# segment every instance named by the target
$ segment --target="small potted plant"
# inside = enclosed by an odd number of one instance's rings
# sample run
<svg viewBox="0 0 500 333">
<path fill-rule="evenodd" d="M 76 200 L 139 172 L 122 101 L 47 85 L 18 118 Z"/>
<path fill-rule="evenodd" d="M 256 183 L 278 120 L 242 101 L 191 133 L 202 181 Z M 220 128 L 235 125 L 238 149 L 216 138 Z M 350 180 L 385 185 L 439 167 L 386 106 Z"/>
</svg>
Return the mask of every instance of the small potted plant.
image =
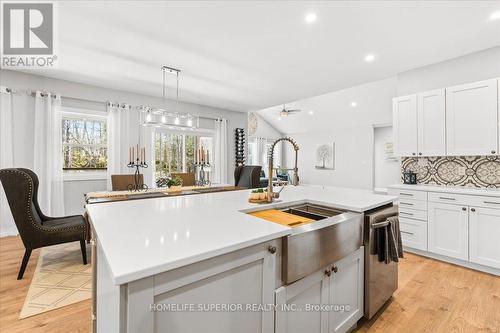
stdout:
<svg viewBox="0 0 500 333">
<path fill-rule="evenodd" d="M 263 190 L 265 189 L 260 188 L 259 190 L 258 188 L 259 198 L 261 200 L 263 200 L 267 199 L 267 193 Z"/>
<path fill-rule="evenodd" d="M 260 194 L 257 189 L 255 189 L 251 191 L 250 195 L 250 199 L 255 200 L 259 200 L 260 198 Z"/>
<path fill-rule="evenodd" d="M 167 187 L 168 186 L 170 190 L 177 192 L 182 190 L 182 179 L 178 176 L 169 179 L 167 183 Z"/>
</svg>

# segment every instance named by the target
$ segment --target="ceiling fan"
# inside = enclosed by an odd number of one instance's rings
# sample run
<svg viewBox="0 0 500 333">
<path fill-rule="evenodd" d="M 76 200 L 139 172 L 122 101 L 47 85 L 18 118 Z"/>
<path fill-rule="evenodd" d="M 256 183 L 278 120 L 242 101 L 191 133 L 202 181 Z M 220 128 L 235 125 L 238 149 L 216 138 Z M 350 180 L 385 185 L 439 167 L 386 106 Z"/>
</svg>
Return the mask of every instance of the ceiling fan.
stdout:
<svg viewBox="0 0 500 333">
<path fill-rule="evenodd" d="M 301 110 L 299 109 L 286 109 L 285 103 L 282 109 L 279 114 L 280 116 L 285 117 L 289 115 L 301 112 Z"/>
</svg>

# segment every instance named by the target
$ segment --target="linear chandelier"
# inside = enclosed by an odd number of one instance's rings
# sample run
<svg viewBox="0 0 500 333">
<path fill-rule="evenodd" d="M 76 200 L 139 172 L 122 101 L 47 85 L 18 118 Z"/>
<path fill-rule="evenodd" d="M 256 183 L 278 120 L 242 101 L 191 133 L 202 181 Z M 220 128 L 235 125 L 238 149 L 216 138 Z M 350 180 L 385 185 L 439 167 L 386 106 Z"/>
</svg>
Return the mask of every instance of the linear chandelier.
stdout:
<svg viewBox="0 0 500 333">
<path fill-rule="evenodd" d="M 181 70 L 166 66 L 161 67 L 163 80 L 162 89 L 162 96 L 163 108 L 154 108 L 142 105 L 137 107 L 143 116 L 141 121 L 143 126 L 166 127 L 170 129 L 177 128 L 183 130 L 188 129 L 193 130 L 199 128 L 199 116 L 188 113 L 183 113 L 179 112 L 179 75 Z M 169 111 L 166 107 L 166 75 L 167 73 L 176 75 L 176 112 Z"/>
</svg>

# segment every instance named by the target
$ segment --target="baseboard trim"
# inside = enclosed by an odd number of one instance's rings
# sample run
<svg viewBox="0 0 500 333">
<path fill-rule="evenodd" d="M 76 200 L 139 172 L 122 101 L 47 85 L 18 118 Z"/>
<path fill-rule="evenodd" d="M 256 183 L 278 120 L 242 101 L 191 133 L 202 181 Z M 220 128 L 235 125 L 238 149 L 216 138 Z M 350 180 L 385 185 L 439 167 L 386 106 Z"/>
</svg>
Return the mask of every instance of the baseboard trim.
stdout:
<svg viewBox="0 0 500 333">
<path fill-rule="evenodd" d="M 498 276 L 500 276 L 500 269 L 490 267 L 453 258 L 420 250 L 407 247 L 404 247 L 404 251 L 427 257 L 438 260 L 453 264 L 471 269 L 479 271 Z"/>
</svg>

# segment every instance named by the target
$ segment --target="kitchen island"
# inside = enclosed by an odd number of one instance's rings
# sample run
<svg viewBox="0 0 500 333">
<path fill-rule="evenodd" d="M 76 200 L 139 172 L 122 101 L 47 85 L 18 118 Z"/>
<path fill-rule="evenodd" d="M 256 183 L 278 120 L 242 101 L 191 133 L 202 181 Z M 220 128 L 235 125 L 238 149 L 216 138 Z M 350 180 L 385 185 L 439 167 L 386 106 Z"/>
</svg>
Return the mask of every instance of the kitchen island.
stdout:
<svg viewBox="0 0 500 333">
<path fill-rule="evenodd" d="M 284 189 L 278 201 L 263 205 L 248 203 L 249 190 L 191 196 L 159 198 L 86 205 L 93 231 L 94 310 L 97 332 L 287 332 L 300 331 L 302 327 L 317 327 L 322 331 L 338 332 L 347 331 L 362 315 L 363 257 L 361 248 L 338 261 L 336 267 L 346 267 L 345 271 L 352 275 L 334 280 L 320 269 L 285 286 L 282 279 L 282 239 L 294 234 L 294 229 L 250 215 L 254 211 L 306 203 L 348 211 L 347 216 L 362 216 L 363 212 L 391 203 L 396 197 L 378 195 L 366 190 L 313 186 L 291 186 Z M 317 306 L 342 303 L 338 299 L 354 299 L 347 312 L 332 309 L 328 311 L 317 308 L 294 312 L 292 317 L 276 308 L 276 304 L 291 304 L 300 295 L 300 303 Z M 320 221 L 310 224 L 343 223 L 347 225 L 346 220 L 339 219 L 332 222 Z M 344 293 L 337 299 L 332 299 L 330 289 Z M 299 324 L 294 323 L 295 318 L 302 318 Z M 346 286 L 337 285 L 345 279 Z M 357 265 L 353 268 L 348 265 L 352 262 Z"/>
</svg>

